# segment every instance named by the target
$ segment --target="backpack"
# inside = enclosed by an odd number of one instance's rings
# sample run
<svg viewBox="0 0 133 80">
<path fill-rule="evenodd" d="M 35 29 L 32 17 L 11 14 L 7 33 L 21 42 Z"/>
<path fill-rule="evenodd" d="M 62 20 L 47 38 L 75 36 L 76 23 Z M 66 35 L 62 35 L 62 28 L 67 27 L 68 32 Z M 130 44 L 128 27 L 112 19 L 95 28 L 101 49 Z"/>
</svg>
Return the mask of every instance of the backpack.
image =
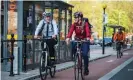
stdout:
<svg viewBox="0 0 133 80">
<path fill-rule="evenodd" d="M 87 22 L 89 26 L 90 32 L 91 35 L 92 33 L 92 29 L 90 28 L 94 28 L 93 27 L 89 22 L 88 18 L 83 18 L 83 20 L 84 24 L 83 22 L 84 26 L 86 21 Z"/>
</svg>

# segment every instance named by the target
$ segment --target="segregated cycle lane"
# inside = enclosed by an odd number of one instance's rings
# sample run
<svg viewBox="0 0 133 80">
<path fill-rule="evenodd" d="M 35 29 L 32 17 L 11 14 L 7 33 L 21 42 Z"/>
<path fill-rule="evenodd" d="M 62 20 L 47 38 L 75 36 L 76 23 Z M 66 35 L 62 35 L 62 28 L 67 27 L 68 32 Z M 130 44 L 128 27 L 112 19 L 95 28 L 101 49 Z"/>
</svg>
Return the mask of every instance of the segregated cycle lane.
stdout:
<svg viewBox="0 0 133 80">
<path fill-rule="evenodd" d="M 97 80 L 101 77 L 108 73 L 109 72 L 113 69 L 115 68 L 130 58 L 133 57 L 133 50 L 128 50 L 130 51 L 125 51 L 124 54 L 125 55 L 121 57 L 123 58 L 117 59 L 116 55 L 112 55 L 112 56 L 100 59 L 99 59 L 95 61 L 90 62 L 89 66 L 90 74 L 84 78 L 86 79 L 84 80 Z M 67 69 L 60 72 L 57 72 L 54 78 L 51 78 L 48 74 L 47 80 L 74 80 L 74 69 L 72 68 L 68 69 Z M 36 79 L 34 80 L 40 80 L 40 78 Z"/>
</svg>

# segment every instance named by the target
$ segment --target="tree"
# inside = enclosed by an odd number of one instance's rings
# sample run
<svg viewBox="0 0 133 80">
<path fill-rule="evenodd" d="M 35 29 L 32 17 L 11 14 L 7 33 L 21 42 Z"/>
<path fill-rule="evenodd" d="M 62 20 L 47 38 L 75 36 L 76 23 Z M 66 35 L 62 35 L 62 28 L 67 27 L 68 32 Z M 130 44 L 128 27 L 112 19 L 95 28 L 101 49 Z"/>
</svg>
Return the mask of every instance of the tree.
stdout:
<svg viewBox="0 0 133 80">
<path fill-rule="evenodd" d="M 133 19 L 133 11 L 132 13 L 133 9 L 133 1 L 104 1 L 106 2 L 102 1 L 69 1 L 70 4 L 74 5 L 73 12 L 73 13 L 77 11 L 79 11 L 83 12 L 84 16 L 85 17 L 89 18 L 90 23 L 95 27 L 92 29 L 94 32 L 98 32 L 98 33 L 101 38 L 102 34 L 102 28 L 103 22 L 102 24 L 103 18 L 103 10 L 102 5 L 103 3 L 107 4 L 106 14 L 108 15 L 108 24 L 120 25 L 124 27 L 126 30 L 126 32 L 133 32 L 133 23 L 132 25 Z M 107 36 L 111 37 L 113 32 L 112 28 L 106 28 L 107 32 L 106 33 Z"/>
</svg>

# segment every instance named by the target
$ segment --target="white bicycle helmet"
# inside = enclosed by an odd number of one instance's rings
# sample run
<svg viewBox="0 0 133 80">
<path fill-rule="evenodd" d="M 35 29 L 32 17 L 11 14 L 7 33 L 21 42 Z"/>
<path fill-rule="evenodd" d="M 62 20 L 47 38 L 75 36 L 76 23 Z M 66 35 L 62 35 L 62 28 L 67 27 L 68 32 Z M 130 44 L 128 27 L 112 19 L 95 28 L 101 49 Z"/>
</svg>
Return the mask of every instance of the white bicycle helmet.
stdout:
<svg viewBox="0 0 133 80">
<path fill-rule="evenodd" d="M 51 13 L 49 12 L 43 12 L 43 14 L 41 14 L 45 17 L 46 16 L 51 16 Z"/>
</svg>

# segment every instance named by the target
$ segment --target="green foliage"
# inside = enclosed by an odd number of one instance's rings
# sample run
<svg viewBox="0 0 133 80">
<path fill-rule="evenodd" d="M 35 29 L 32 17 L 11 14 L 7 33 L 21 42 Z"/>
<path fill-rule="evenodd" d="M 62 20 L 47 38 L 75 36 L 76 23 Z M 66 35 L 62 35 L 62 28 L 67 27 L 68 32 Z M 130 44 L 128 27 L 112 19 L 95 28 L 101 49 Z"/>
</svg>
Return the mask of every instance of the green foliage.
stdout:
<svg viewBox="0 0 133 80">
<path fill-rule="evenodd" d="M 126 32 L 133 32 L 133 24 L 130 22 L 133 22 L 133 11 L 132 13 L 133 9 L 133 2 L 131 1 L 107 1 L 109 2 L 105 1 L 106 2 L 98 1 L 70 1 L 69 3 L 73 5 L 74 5 L 73 12 L 73 13 L 77 11 L 79 11 L 83 12 L 84 16 L 85 17 L 89 18 L 90 23 L 95 27 L 92 29 L 94 32 L 98 32 L 99 36 L 102 36 L 102 30 L 103 22 L 102 24 L 103 18 L 103 10 L 102 6 L 103 4 L 107 4 L 106 13 L 108 16 L 108 24 L 119 25 L 123 26 L 126 30 Z M 106 29 L 106 36 L 107 36 L 111 37 L 113 32 L 113 29 L 108 27 Z"/>
</svg>

